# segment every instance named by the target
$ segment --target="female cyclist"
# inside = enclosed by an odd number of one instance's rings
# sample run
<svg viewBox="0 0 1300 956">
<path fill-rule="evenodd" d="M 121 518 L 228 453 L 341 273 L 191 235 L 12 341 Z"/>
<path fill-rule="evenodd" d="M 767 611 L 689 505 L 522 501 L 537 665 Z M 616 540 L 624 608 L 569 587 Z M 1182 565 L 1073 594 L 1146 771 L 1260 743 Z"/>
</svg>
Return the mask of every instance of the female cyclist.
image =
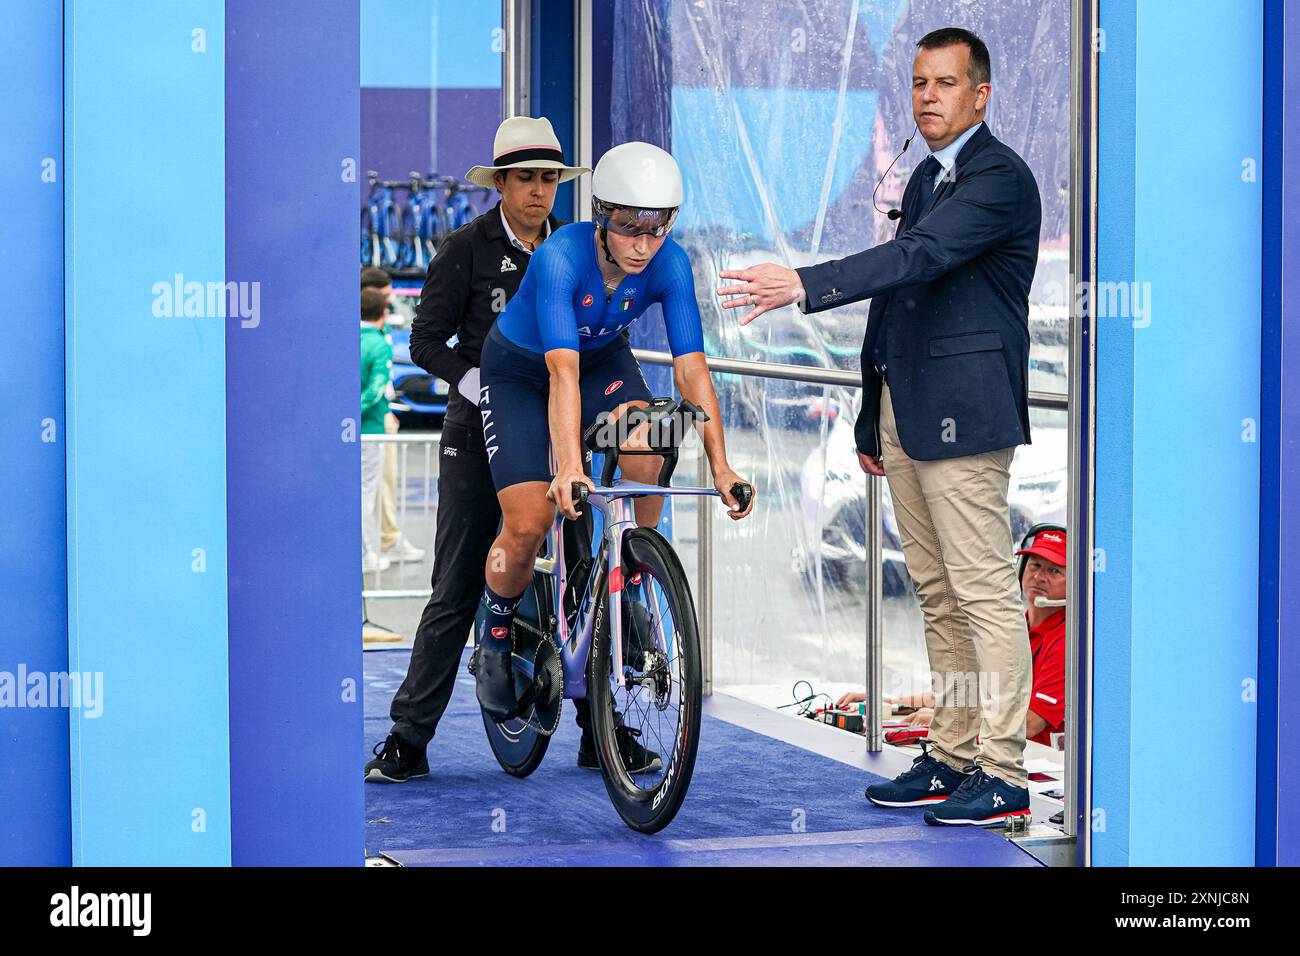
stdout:
<svg viewBox="0 0 1300 956">
<path fill-rule="evenodd" d="M 716 487 L 734 520 L 752 512 L 753 500 L 743 512 L 729 490 L 741 480 L 727 463 L 721 415 L 704 356 L 702 330 L 688 255 L 668 235 L 684 198 L 681 175 L 672 155 L 648 143 L 630 142 L 609 150 L 598 163 L 592 179 L 594 221 L 560 227 L 537 251 L 518 291 L 489 335 L 482 350 L 480 408 L 487 454 L 503 517 L 502 529 L 489 552 L 478 642 L 477 695 L 484 710 L 500 720 L 512 716 L 517 706 L 511 669 L 510 622 L 533 573 L 533 561 L 559 508 L 568 518 L 578 517 L 570 486 L 577 481 L 595 487 L 584 473 L 581 434 L 603 412 L 619 417 L 630 407 L 647 405 L 652 397 L 624 332 L 652 303 L 661 305 L 674 364 L 674 379 L 681 396 L 703 408 L 710 420 L 698 426 Z M 654 483 L 663 460 L 656 455 L 620 458 L 623 474 L 630 481 Z M 659 521 L 663 498 L 651 495 L 634 501 L 638 526 L 654 526 Z M 639 447 L 646 425 L 626 438 L 624 448 Z M 548 442 L 557 463 L 551 472 Z"/>
</svg>

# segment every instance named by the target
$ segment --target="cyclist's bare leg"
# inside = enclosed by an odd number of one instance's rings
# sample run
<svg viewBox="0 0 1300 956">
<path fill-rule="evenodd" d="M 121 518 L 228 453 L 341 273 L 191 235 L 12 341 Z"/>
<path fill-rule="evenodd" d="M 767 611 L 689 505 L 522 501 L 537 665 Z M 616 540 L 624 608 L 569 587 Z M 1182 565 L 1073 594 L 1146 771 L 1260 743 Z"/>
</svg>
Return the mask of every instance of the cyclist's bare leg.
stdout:
<svg viewBox="0 0 1300 956">
<path fill-rule="evenodd" d="M 620 458 L 619 464 L 623 477 L 630 481 L 646 484 L 656 484 L 664 457 L 656 455 L 647 456 L 635 455 Z M 663 511 L 664 496 L 656 495 L 635 499 L 633 504 L 637 525 L 643 527 L 656 527 Z M 633 430 L 622 443 L 621 449 L 646 449 L 646 435 L 649 429 L 649 423 L 644 423 Z M 618 419 L 631 407 L 646 407 L 648 403 L 641 400 L 618 405 L 611 414 L 611 418 Z"/>
<path fill-rule="evenodd" d="M 502 527 L 489 552 L 486 567 L 486 583 L 497 594 L 512 597 L 523 593 L 532 577 L 535 558 L 555 518 L 556 508 L 546 497 L 549 483 L 540 481 L 513 484 L 498 493 L 503 519 Z"/>
<path fill-rule="evenodd" d="M 490 715 L 500 720 L 512 715 L 517 705 L 511 661 L 512 645 L 509 628 L 533 572 L 534 559 L 554 518 L 555 506 L 545 498 L 549 482 L 536 481 L 515 484 L 498 493 L 503 516 L 502 529 L 490 549 L 485 569 L 486 584 L 482 605 L 476 621 L 478 649 L 476 653 L 476 694 L 481 707 Z"/>
<path fill-rule="evenodd" d="M 508 597 L 522 594 L 532 577 L 534 559 L 555 519 L 556 508 L 546 497 L 548 483 L 538 481 L 515 484 L 498 492 L 503 518 L 501 531 L 490 549 L 486 567 L 486 583 L 495 593 Z M 630 481 L 651 484 L 656 481 L 663 462 L 662 456 L 629 456 L 620 460 L 621 473 Z M 637 525 L 651 528 L 659 523 L 664 499 L 660 496 L 649 496 L 634 501 Z M 635 429 L 623 442 L 623 449 L 644 449 L 648 423 Z M 614 409 L 612 415 L 616 420 L 631 406 L 645 407 L 647 403 L 638 401 L 623 404 Z"/>
</svg>

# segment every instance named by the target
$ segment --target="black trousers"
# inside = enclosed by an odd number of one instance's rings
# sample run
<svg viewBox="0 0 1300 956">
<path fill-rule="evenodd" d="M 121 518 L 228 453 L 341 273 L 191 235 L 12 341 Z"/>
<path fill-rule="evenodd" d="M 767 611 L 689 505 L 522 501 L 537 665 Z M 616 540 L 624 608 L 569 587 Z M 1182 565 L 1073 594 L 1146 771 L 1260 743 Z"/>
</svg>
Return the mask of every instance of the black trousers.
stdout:
<svg viewBox="0 0 1300 956">
<path fill-rule="evenodd" d="M 434 735 L 451 696 L 461 659 L 484 590 L 486 559 L 499 528 L 500 510 L 485 451 L 481 426 L 444 423 L 439 458 L 437 521 L 430 597 L 417 628 L 407 675 L 391 702 L 392 731 L 411 744 L 425 748 Z M 574 700 L 577 722 L 586 731 L 588 711 L 587 700 Z"/>
</svg>

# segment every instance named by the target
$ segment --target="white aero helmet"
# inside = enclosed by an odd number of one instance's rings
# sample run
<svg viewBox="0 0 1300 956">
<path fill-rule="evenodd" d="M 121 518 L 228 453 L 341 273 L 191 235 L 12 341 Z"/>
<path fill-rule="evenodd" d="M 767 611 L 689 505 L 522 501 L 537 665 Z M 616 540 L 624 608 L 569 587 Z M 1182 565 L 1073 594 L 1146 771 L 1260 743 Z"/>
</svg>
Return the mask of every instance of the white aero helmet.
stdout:
<svg viewBox="0 0 1300 956">
<path fill-rule="evenodd" d="M 635 141 L 616 146 L 605 153 L 598 162 L 592 177 L 593 217 L 598 227 L 624 235 L 649 234 L 658 237 L 669 231 L 683 202 L 683 187 L 681 174 L 676 162 L 668 152 L 651 144 Z"/>
</svg>

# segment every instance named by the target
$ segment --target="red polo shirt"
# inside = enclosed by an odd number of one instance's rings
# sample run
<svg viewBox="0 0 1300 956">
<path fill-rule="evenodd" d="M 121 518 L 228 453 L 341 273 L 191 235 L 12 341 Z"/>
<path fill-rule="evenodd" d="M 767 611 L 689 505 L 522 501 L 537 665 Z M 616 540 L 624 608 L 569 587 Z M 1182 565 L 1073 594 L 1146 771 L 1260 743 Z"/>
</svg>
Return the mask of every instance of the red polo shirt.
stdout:
<svg viewBox="0 0 1300 956">
<path fill-rule="evenodd" d="M 1042 732 L 1029 739 L 1050 746 L 1050 733 L 1063 731 L 1065 708 L 1066 659 L 1065 608 L 1060 608 L 1036 627 L 1028 629 L 1032 659 L 1032 689 L 1029 710 L 1039 715 L 1049 725 Z"/>
</svg>

